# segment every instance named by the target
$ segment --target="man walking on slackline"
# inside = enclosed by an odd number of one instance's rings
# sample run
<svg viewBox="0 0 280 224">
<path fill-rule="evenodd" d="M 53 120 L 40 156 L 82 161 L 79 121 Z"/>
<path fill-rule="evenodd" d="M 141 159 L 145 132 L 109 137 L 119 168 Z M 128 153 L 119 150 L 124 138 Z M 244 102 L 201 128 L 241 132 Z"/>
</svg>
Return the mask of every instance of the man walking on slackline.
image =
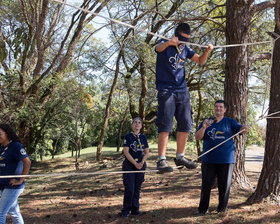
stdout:
<svg viewBox="0 0 280 224">
<path fill-rule="evenodd" d="M 173 117 L 175 116 L 177 123 L 177 149 L 175 163 L 178 166 L 184 166 L 190 169 L 193 169 L 197 167 L 197 163 L 187 160 L 184 156 L 185 148 L 189 132 L 192 132 L 192 117 L 191 112 L 190 97 L 185 78 L 185 71 L 184 64 L 187 57 L 202 66 L 205 62 L 209 53 L 214 47 L 209 43 L 208 47 L 201 56 L 197 54 L 183 42 L 188 42 L 190 37 L 190 26 L 186 23 L 180 23 L 175 30 L 175 35 L 169 40 L 161 39 L 155 49 L 157 54 L 156 71 L 156 87 L 158 91 L 158 103 L 157 118 L 156 122 L 159 134 L 158 139 L 158 157 L 157 168 L 161 173 L 168 172 L 172 172 L 173 168 L 166 163 L 166 149 L 170 132 L 172 132 L 173 122 Z"/>
</svg>

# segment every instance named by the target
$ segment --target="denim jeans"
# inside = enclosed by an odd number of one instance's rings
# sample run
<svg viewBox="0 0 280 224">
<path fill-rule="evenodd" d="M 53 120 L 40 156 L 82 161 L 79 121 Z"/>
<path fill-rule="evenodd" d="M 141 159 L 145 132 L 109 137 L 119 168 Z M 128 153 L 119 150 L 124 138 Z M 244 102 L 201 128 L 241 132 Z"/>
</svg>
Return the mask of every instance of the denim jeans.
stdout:
<svg viewBox="0 0 280 224">
<path fill-rule="evenodd" d="M 0 222 L 1 224 L 5 224 L 6 222 L 6 218 L 8 212 L 12 218 L 13 224 L 23 224 L 24 222 L 22 217 L 20 211 L 18 203 L 18 199 L 19 195 L 23 192 L 24 189 L 9 189 L 5 188 L 4 190 L 0 190 L 1 197 L 0 200 Z"/>
</svg>

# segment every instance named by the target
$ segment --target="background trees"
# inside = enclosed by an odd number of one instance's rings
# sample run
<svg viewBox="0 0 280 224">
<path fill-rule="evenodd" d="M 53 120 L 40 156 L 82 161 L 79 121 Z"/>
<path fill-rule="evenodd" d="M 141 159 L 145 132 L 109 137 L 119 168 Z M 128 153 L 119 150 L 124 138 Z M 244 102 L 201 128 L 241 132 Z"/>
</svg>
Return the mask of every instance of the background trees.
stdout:
<svg viewBox="0 0 280 224">
<path fill-rule="evenodd" d="M 17 130 L 29 154 L 35 153 L 38 142 L 43 138 L 44 128 L 49 121 L 47 118 L 52 114 L 52 112 L 56 113 L 60 102 L 53 104 L 49 109 L 45 107 L 54 101 L 56 89 L 59 88 L 59 83 L 67 78 L 64 74 L 72 68 L 69 66 L 83 31 L 86 26 L 95 16 L 81 11 L 71 12 L 72 16 L 69 18 L 64 10 L 64 6 L 48 0 L 36 1 L 29 1 L 21 0 L 19 1 L 2 1 L 1 6 L 1 50 L 2 54 L 1 67 L 2 78 L 1 87 L 2 100 L 1 108 L 3 121 L 13 123 Z M 90 1 L 86 0 L 80 3 L 82 8 L 98 13 L 106 5 L 107 1 Z"/>
<path fill-rule="evenodd" d="M 64 150 L 77 150 L 77 155 L 81 147 L 93 146 L 99 145 L 97 157 L 101 157 L 103 145 L 120 145 L 121 133 L 129 131 L 131 117 L 141 116 L 145 123 L 145 131 L 150 139 L 156 138 L 156 128 L 154 124 L 156 112 L 155 67 L 155 56 L 154 48 L 159 38 L 148 33 L 148 31 L 171 37 L 177 24 L 182 21 L 187 21 L 192 26 L 192 42 L 204 45 L 211 43 L 218 45 L 266 40 L 269 39 L 264 29 L 272 25 L 273 18 L 262 11 L 270 5 L 264 3 L 257 5 L 244 3 L 242 7 L 251 11 L 243 21 L 235 14 L 231 16 L 238 8 L 233 2 L 210 1 L 149 1 L 145 0 L 133 1 L 79 1 L 79 7 L 125 22 L 135 27 L 135 29 L 115 23 L 52 1 L 28 1 L 22 0 L 7 1 L 0 2 L 1 27 L 0 32 L 0 73 L 0 115 L 2 122 L 9 122 L 17 129 L 30 154 L 35 158 L 50 154 L 54 155 Z M 212 102 L 223 97 L 226 82 L 225 97 L 230 103 L 229 115 L 241 122 L 246 122 L 246 106 L 248 97 L 252 106 L 247 108 L 250 114 L 254 113 L 256 105 L 262 105 L 266 80 L 267 63 L 261 63 L 260 59 L 269 58 L 269 45 L 249 47 L 226 48 L 218 48 L 212 52 L 205 66 L 201 67 L 189 61 L 186 66 L 187 70 L 186 81 L 191 92 L 194 117 L 194 131 L 202 119 L 211 116 Z M 96 34 L 107 27 L 109 43 L 96 38 Z M 259 133 L 248 137 L 251 142 L 262 141 Z M 234 92 L 242 78 L 242 94 Z M 192 46 L 199 55 L 204 50 L 200 47 Z M 240 109 L 234 110 L 232 106 L 241 102 Z M 255 116 L 250 116 L 250 122 L 254 122 Z M 259 127 L 255 126 L 255 134 L 259 132 Z M 197 150 L 200 154 L 200 146 L 197 142 Z M 226 16 L 226 7 L 230 7 L 229 11 Z M 238 79 L 233 82 L 230 77 Z"/>
</svg>

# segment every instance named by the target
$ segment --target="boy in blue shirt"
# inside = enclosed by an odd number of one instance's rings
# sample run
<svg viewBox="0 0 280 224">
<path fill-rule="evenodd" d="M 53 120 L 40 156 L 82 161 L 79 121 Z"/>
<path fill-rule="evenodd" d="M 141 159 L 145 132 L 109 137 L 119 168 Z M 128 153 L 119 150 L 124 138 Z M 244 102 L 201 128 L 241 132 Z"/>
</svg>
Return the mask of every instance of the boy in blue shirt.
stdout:
<svg viewBox="0 0 280 224">
<path fill-rule="evenodd" d="M 219 196 L 219 203 L 217 211 L 226 213 L 230 190 L 231 182 L 235 159 L 235 149 L 234 140 L 231 139 L 226 142 L 215 149 L 206 154 L 202 158 L 202 180 L 200 204 L 196 215 L 202 215 L 207 212 L 209 205 L 211 188 L 214 183 L 215 178 L 217 176 Z M 226 110 L 226 103 L 222 100 L 217 100 L 214 105 L 214 111 L 216 122 L 210 125 L 208 119 L 204 120 L 200 125 L 196 134 L 196 140 L 203 140 L 203 153 L 204 153 L 232 136 L 242 130 L 244 130 L 242 134 L 248 133 L 249 127 L 248 125 L 243 126 L 238 123 L 233 118 L 224 117 Z"/>
<path fill-rule="evenodd" d="M 185 62 L 187 58 L 194 61 L 200 65 L 204 64 L 208 56 L 208 53 L 214 48 L 210 43 L 208 47 L 201 56 L 197 54 L 183 42 L 188 42 L 190 35 L 190 26 L 186 23 L 180 23 L 175 30 L 175 35 L 169 40 L 161 39 L 155 49 L 157 54 L 156 69 L 156 87 L 158 91 L 158 103 L 157 118 L 156 122 L 159 134 L 158 139 L 158 157 L 157 168 L 161 173 L 168 172 L 172 172 L 173 168 L 166 163 L 166 149 L 170 132 L 172 132 L 173 124 L 173 117 L 175 116 L 177 123 L 177 151 L 175 161 L 176 166 L 185 166 L 190 169 L 196 168 L 197 164 L 189 160 L 184 157 L 185 148 L 188 137 L 188 133 L 192 131 L 192 117 L 191 112 L 190 97 L 185 78 Z"/>
</svg>

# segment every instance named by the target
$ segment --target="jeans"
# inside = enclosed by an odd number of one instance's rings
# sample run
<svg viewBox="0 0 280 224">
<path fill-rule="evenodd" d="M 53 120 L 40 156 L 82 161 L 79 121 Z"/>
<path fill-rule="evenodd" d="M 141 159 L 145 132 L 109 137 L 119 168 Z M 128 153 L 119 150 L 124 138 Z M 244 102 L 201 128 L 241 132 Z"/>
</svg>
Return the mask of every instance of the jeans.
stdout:
<svg viewBox="0 0 280 224">
<path fill-rule="evenodd" d="M 19 195 L 23 192 L 24 189 L 9 189 L 5 188 L 4 190 L 0 190 L 1 197 L 0 200 L 0 222 L 1 224 L 5 224 L 6 222 L 6 218 L 8 212 L 12 218 L 13 224 L 23 224 L 24 222 L 22 217 L 20 211 L 18 203 L 18 199 Z"/>
</svg>

